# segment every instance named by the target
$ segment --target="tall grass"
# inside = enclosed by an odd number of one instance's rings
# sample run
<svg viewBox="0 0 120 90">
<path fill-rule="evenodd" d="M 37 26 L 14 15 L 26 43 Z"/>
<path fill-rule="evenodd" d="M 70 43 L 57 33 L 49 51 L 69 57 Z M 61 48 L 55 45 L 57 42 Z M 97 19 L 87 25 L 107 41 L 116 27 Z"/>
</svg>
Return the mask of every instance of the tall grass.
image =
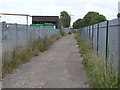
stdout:
<svg viewBox="0 0 120 90">
<path fill-rule="evenodd" d="M 66 33 L 62 31 L 61 34 L 63 36 L 67 35 L 66 34 Z"/>
<path fill-rule="evenodd" d="M 34 56 L 38 56 L 39 51 L 40 52 L 43 52 L 47 50 L 48 48 L 49 50 L 50 45 L 51 45 L 57 40 L 60 38 L 61 38 L 61 34 L 58 34 L 54 35 L 49 38 L 46 36 L 45 37 L 43 41 L 39 36 L 38 39 L 33 42 L 31 39 L 26 46 L 27 47 L 16 46 L 13 50 L 13 52 L 10 52 L 10 56 L 11 55 L 8 59 L 7 57 L 9 53 L 7 52 L 4 53 L 2 57 L 2 64 L 3 62 L 2 69 L 2 76 L 3 78 L 5 74 L 8 73 L 12 72 L 12 70 L 16 68 L 21 65 L 21 64 L 29 61 L 31 57 L 32 58 Z M 8 60 L 9 59 L 11 60 Z"/>
<path fill-rule="evenodd" d="M 97 88 L 118 88 L 118 73 L 112 72 L 111 71 L 109 67 L 106 70 L 106 67 L 105 60 L 101 59 L 101 57 L 97 55 L 97 54 L 91 47 L 91 43 L 88 41 L 86 41 L 82 38 L 81 38 L 79 33 L 77 33 L 76 35 L 75 33 L 75 38 L 79 47 L 79 51 L 83 59 L 82 64 L 84 65 L 85 69 L 87 72 L 87 74 L 89 78 L 88 85 L 89 83 L 90 87 Z"/>
</svg>

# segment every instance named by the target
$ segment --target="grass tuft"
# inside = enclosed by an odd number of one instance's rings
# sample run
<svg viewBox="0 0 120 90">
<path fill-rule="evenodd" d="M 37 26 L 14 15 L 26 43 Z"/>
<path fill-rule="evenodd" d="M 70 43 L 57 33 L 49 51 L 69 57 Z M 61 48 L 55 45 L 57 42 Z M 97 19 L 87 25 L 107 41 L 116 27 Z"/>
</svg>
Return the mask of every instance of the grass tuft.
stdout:
<svg viewBox="0 0 120 90">
<path fill-rule="evenodd" d="M 70 31 L 68 34 L 72 34 Z"/>
<path fill-rule="evenodd" d="M 66 33 L 62 31 L 61 34 L 63 36 L 67 35 L 66 34 Z"/>
</svg>

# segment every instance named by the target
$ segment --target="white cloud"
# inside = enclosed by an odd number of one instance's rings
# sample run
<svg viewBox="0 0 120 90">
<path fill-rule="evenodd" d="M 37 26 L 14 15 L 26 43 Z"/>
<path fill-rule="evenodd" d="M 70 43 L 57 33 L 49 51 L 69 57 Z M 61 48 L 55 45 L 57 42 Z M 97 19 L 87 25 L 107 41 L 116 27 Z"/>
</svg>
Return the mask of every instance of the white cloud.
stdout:
<svg viewBox="0 0 120 90">
<path fill-rule="evenodd" d="M 79 18 L 82 18 L 87 12 L 91 11 L 95 11 L 99 12 L 107 17 L 107 19 L 112 19 L 116 18 L 116 16 L 118 12 L 118 0 L 63 0 L 65 1 L 61 0 L 43 0 L 45 1 L 41 0 L 1 0 L 0 3 L 0 8 L 1 12 L 8 13 L 18 13 L 34 15 L 55 15 L 59 16 L 61 11 L 63 11 L 63 10 L 68 12 L 69 13 L 73 14 L 74 16 L 72 21 L 74 21 Z M 25 18 L 20 18 L 22 19 L 16 20 L 21 23 L 25 21 L 26 20 L 21 20 Z M 11 22 L 10 18 L 5 18 L 7 19 L 3 18 L 6 20 L 10 22 Z M 15 19 L 14 21 L 15 23 L 16 18 L 18 19 L 17 17 L 13 18 Z"/>
</svg>

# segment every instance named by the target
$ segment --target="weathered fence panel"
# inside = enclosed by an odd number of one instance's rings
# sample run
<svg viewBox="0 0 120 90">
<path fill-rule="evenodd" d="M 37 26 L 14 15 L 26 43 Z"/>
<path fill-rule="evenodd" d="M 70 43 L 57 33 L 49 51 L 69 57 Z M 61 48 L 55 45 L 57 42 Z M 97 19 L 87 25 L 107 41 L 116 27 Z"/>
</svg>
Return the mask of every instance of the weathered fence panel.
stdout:
<svg viewBox="0 0 120 90">
<path fill-rule="evenodd" d="M 96 52 L 97 50 L 97 25 L 98 24 L 94 25 L 94 29 L 93 40 L 93 47 Z"/>
<path fill-rule="evenodd" d="M 2 77 L 2 23 L 0 21 L 0 80 Z M 1 83 L 0 82 L 0 84 L 1 84 Z"/>
<path fill-rule="evenodd" d="M 71 31 L 70 28 L 63 28 L 63 32 L 65 32 L 67 34 Z"/>
<path fill-rule="evenodd" d="M 107 21 L 100 23 L 99 26 L 99 38 L 98 47 L 99 55 L 100 53 L 103 58 L 104 59 L 105 59 L 106 53 L 106 29 Z"/>
<path fill-rule="evenodd" d="M 118 41 L 119 38 L 120 39 L 119 37 L 118 39 L 118 35 L 119 32 L 118 27 L 118 19 L 114 19 L 114 20 L 109 21 L 108 30 L 108 58 L 107 62 L 113 65 L 116 71 L 118 71 L 118 55 L 120 55 L 118 51 L 118 46 L 119 48 L 118 44 L 119 42 Z"/>
</svg>

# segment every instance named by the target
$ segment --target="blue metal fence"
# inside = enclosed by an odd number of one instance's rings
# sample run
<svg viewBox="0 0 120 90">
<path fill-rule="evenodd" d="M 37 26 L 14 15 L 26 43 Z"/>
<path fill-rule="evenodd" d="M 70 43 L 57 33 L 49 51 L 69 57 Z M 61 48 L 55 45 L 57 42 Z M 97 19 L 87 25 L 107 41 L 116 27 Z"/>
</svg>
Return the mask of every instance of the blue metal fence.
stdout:
<svg viewBox="0 0 120 90">
<path fill-rule="evenodd" d="M 18 24 L 6 23 L 2 23 L 1 21 L 0 25 L 0 29 L 1 27 L 0 32 L 1 38 L 0 43 L 1 47 L 0 48 L 1 54 L 0 54 L 2 58 L 2 54 L 7 52 L 7 60 L 11 60 L 10 57 L 12 55 L 10 55 L 14 48 L 17 48 L 15 47 L 20 46 L 25 47 L 28 43 L 30 40 L 34 41 L 38 39 L 39 35 L 41 38 L 42 39 L 44 39 L 46 35 L 48 38 L 56 34 L 60 33 L 60 29 L 54 29 L 46 28 L 31 26 L 23 24 Z M 70 31 L 70 28 L 63 28 L 63 33 L 64 31 L 67 35 Z"/>
<path fill-rule="evenodd" d="M 112 63 L 112 65 L 115 70 L 115 71 L 120 73 L 120 18 L 118 18 L 113 20 L 107 21 L 93 25 L 89 26 L 79 29 L 80 34 L 83 38 L 91 41 L 92 42 L 92 46 L 94 50 L 98 52 L 98 55 L 99 53 L 102 57 L 102 58 L 106 60 L 107 64 L 110 63 Z"/>
</svg>

